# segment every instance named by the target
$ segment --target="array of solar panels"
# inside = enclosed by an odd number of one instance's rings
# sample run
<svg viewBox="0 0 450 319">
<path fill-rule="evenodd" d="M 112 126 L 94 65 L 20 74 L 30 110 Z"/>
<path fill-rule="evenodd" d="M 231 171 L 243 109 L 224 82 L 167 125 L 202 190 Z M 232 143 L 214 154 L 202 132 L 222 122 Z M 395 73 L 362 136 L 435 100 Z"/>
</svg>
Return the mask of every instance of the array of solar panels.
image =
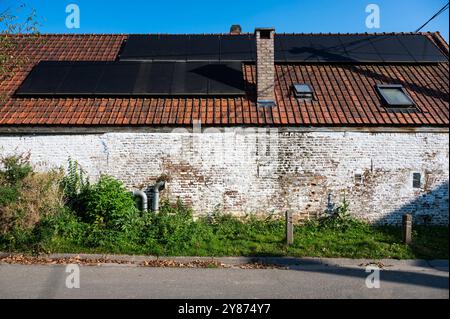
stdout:
<svg viewBox="0 0 450 319">
<path fill-rule="evenodd" d="M 182 63 L 170 62 L 76 62 L 45 61 L 38 64 L 32 71 L 18 90 L 17 95 L 69 96 L 74 95 L 116 96 L 176 95 L 239 95 L 244 94 L 243 85 L 243 78 L 241 63 L 235 62 L 224 63 L 196 62 L 186 62 Z"/>
<path fill-rule="evenodd" d="M 242 62 L 254 62 L 256 58 L 256 48 L 254 35 L 131 35 L 126 42 L 117 62 L 85 62 L 45 61 L 38 64 L 31 72 L 16 93 L 17 95 L 53 96 L 57 95 L 80 96 L 91 95 L 95 96 L 198 95 L 245 95 Z M 341 63 L 392 62 L 442 62 L 448 60 L 428 38 L 422 35 L 369 36 L 363 35 L 275 35 L 275 62 L 337 62 Z"/>
<path fill-rule="evenodd" d="M 406 34 L 402 35 L 275 35 L 275 62 L 358 62 L 362 63 L 373 62 L 417 62 L 422 63 L 447 61 L 447 57 L 424 35 L 417 35 Z M 171 61 L 231 61 L 252 62 L 256 60 L 256 50 L 255 39 L 253 35 L 133 35 L 128 38 L 120 55 L 120 60 Z"/>
</svg>

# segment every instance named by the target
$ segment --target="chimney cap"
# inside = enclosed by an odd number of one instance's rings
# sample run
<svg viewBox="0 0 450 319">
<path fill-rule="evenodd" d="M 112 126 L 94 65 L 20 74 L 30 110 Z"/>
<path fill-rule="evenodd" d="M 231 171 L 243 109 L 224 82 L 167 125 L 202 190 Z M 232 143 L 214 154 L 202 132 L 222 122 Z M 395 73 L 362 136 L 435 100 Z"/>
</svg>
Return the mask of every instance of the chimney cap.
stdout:
<svg viewBox="0 0 450 319">
<path fill-rule="evenodd" d="M 259 27 L 255 28 L 255 34 L 256 32 L 265 31 L 275 31 L 275 28 L 273 27 Z"/>
<path fill-rule="evenodd" d="M 233 24 L 230 28 L 230 33 L 233 34 L 240 34 L 242 31 L 242 29 L 240 25 L 238 24 Z"/>
</svg>

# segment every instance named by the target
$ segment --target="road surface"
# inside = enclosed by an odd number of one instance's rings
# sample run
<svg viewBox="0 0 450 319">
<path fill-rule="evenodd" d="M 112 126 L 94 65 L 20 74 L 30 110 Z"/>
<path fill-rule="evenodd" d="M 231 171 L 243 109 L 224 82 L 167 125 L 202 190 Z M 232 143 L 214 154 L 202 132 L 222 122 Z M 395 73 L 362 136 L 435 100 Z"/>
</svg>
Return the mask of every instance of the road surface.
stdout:
<svg viewBox="0 0 450 319">
<path fill-rule="evenodd" d="M 66 265 L 20 265 L 0 264 L 0 298 L 178 298 L 198 298 L 203 299 L 226 298 L 396 298 L 449 298 L 448 281 L 448 267 L 443 269 L 436 267 L 397 267 L 380 271 L 380 288 L 366 288 L 366 278 L 368 274 L 363 267 L 326 266 L 322 265 L 300 266 L 291 266 L 287 269 L 243 269 L 235 268 L 217 269 L 155 268 L 127 265 L 107 264 L 99 266 L 80 266 L 79 288 L 66 288 L 67 280 L 72 287 L 76 281 L 66 279 L 76 273 L 66 272 Z"/>
</svg>

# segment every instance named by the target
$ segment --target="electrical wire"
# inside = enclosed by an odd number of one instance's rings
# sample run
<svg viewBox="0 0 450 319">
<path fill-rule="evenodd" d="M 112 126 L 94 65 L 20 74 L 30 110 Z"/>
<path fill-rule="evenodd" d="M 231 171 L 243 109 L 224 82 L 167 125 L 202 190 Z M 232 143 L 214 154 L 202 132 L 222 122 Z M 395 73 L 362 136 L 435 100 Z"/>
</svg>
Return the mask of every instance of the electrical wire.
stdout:
<svg viewBox="0 0 450 319">
<path fill-rule="evenodd" d="M 436 18 L 446 10 L 449 8 L 449 2 L 435 14 L 425 23 L 415 31 L 416 33 L 418 32 L 422 29 L 429 23 Z"/>
</svg>

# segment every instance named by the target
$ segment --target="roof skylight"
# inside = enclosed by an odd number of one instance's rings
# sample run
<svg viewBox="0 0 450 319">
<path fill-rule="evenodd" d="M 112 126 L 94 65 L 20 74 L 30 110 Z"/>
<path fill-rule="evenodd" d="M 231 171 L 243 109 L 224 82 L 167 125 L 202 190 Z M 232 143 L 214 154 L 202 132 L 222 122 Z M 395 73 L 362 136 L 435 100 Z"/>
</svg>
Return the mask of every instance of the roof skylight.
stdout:
<svg viewBox="0 0 450 319">
<path fill-rule="evenodd" d="M 313 98 L 313 91 L 310 85 L 309 84 L 301 83 L 297 83 L 293 85 L 293 88 L 295 96 L 300 99 L 307 99 L 312 100 Z"/>
<path fill-rule="evenodd" d="M 415 106 L 414 102 L 408 94 L 402 85 L 377 85 L 377 89 L 382 98 L 388 107 L 400 108 L 405 107 L 413 107 Z"/>
</svg>

